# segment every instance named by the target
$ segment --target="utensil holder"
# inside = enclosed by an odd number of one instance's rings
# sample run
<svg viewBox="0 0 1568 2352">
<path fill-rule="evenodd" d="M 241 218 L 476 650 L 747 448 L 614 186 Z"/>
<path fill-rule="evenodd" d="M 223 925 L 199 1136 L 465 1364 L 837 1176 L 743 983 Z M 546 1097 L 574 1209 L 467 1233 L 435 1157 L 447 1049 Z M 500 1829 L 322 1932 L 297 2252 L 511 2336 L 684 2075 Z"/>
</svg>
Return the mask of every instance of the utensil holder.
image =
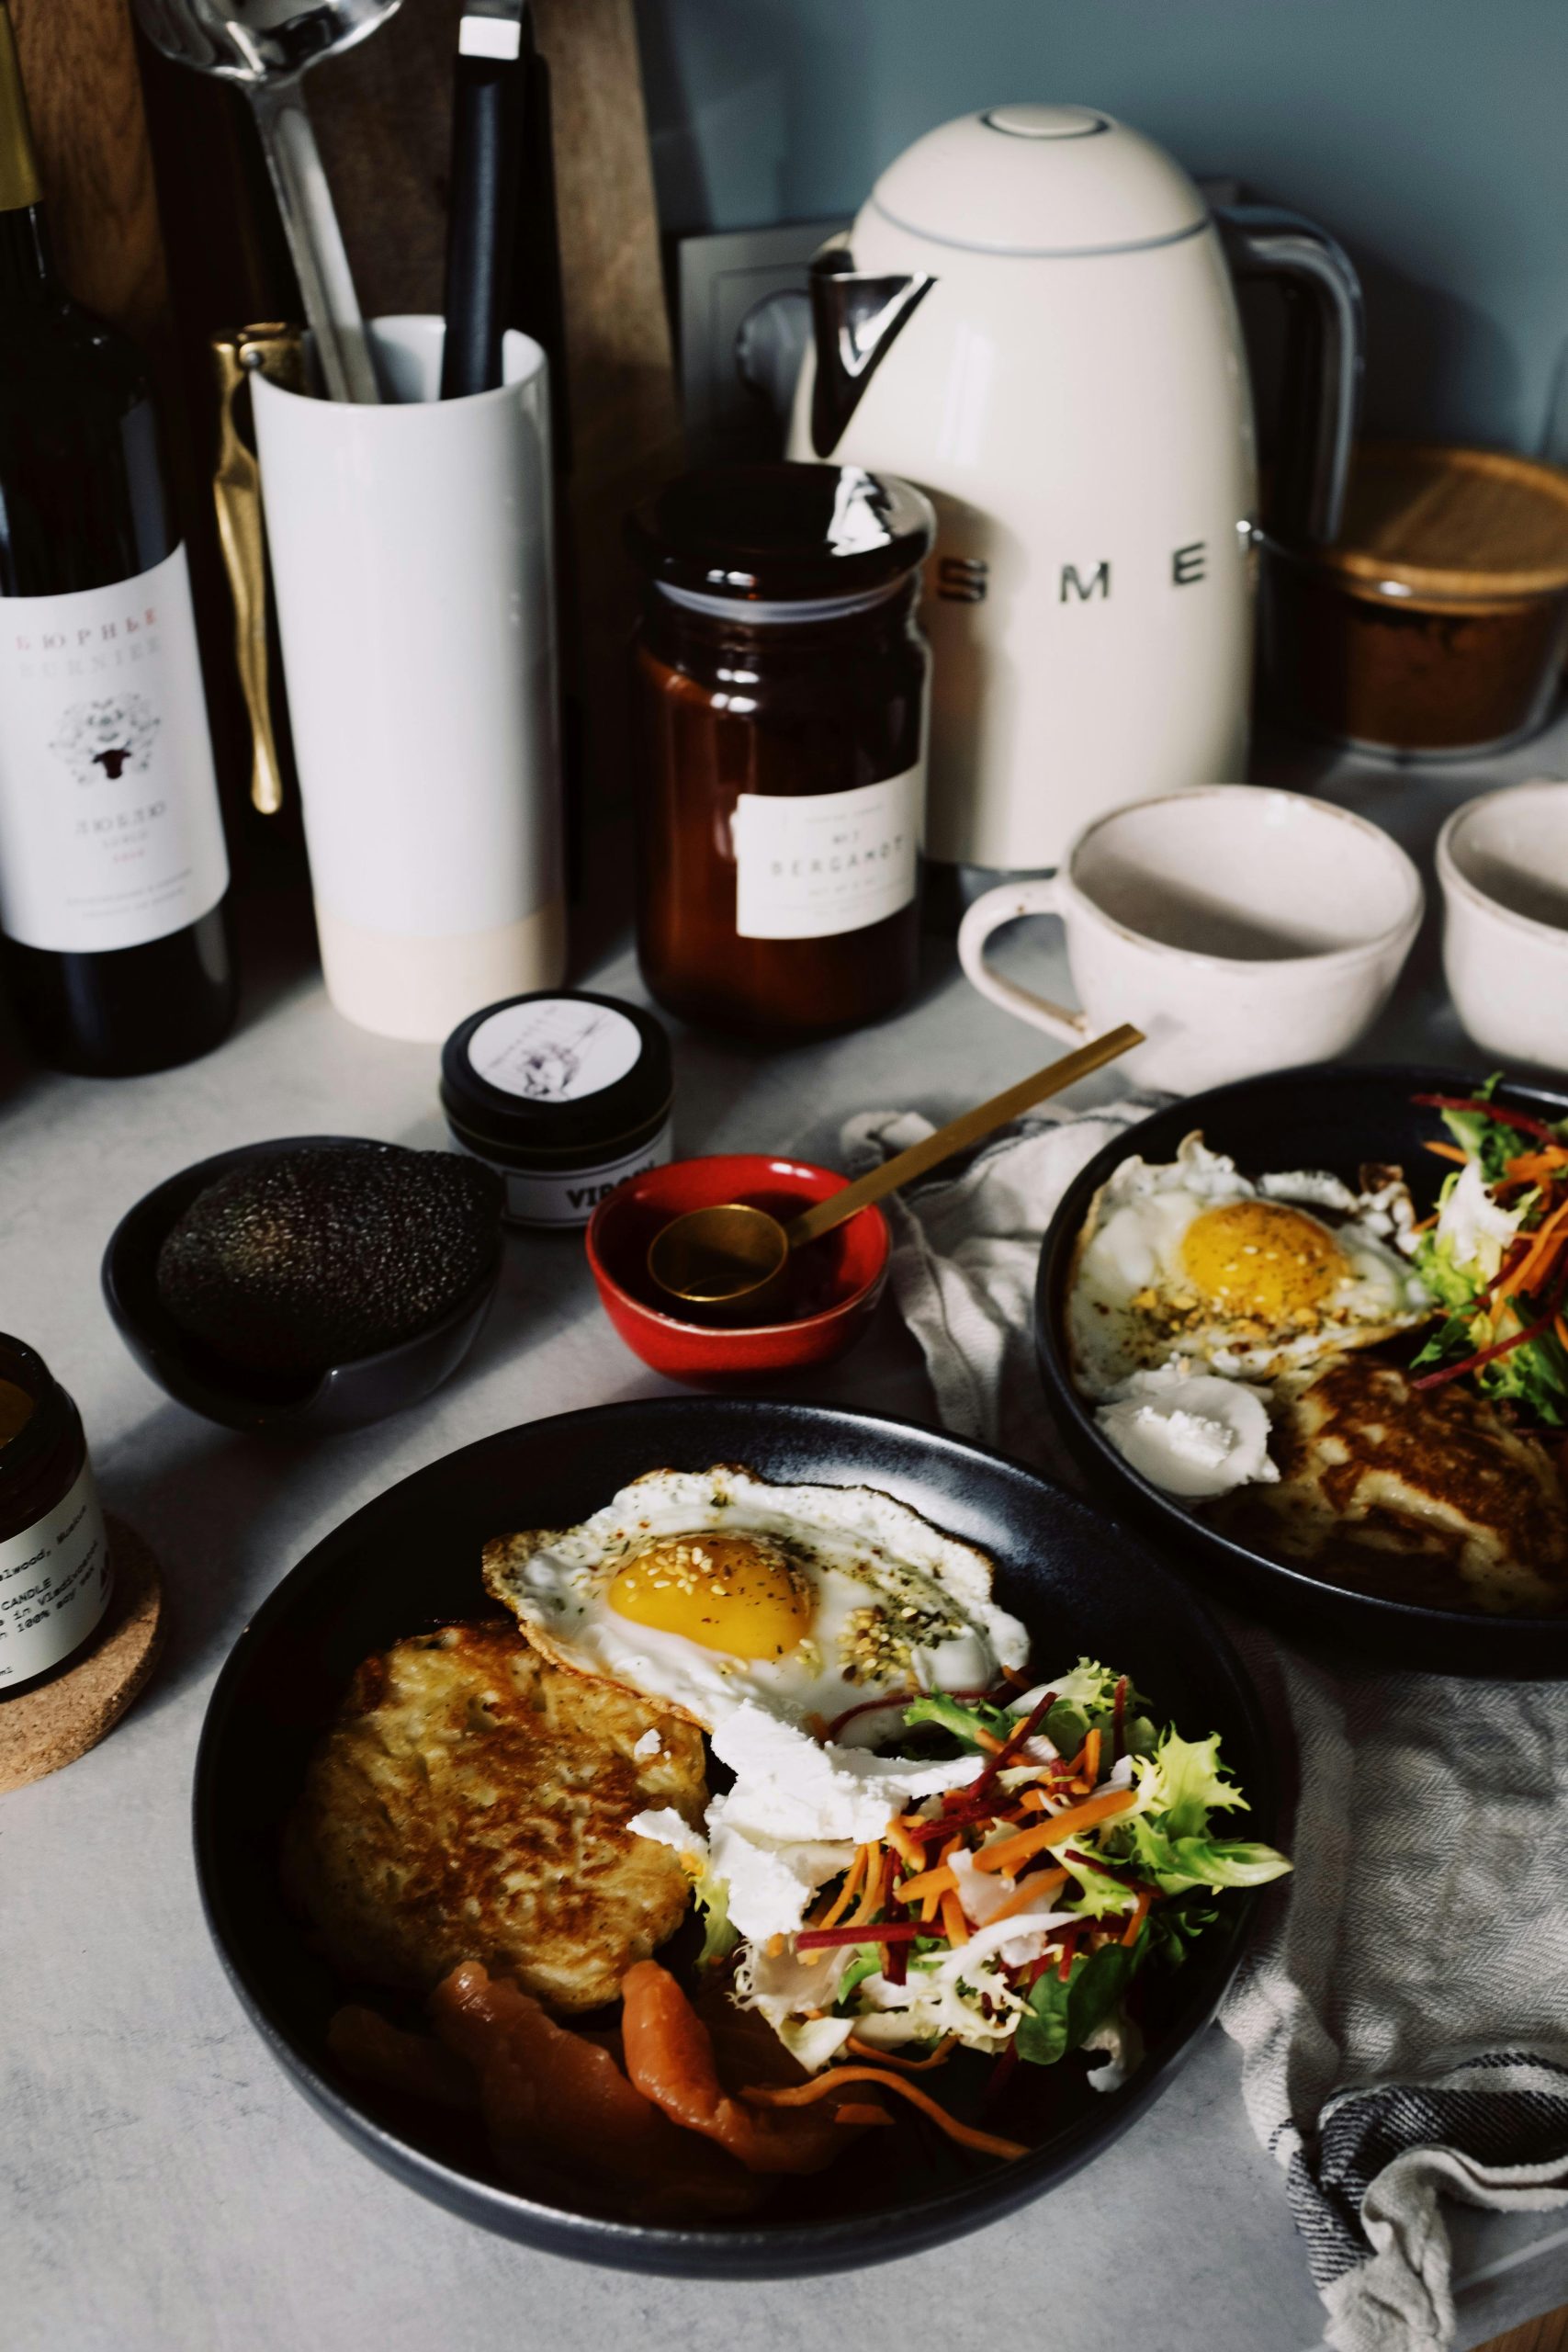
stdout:
<svg viewBox="0 0 1568 2352">
<path fill-rule="evenodd" d="M 408 315 L 369 322 L 385 396 L 378 407 L 313 399 L 257 376 L 253 401 L 272 571 L 325 982 L 334 1005 L 354 1023 L 389 1036 L 435 1042 L 479 1005 L 562 981 L 565 949 L 547 375 L 544 351 L 515 331 L 504 337 L 502 386 L 465 399 L 438 401 L 444 322 Z"/>
</svg>

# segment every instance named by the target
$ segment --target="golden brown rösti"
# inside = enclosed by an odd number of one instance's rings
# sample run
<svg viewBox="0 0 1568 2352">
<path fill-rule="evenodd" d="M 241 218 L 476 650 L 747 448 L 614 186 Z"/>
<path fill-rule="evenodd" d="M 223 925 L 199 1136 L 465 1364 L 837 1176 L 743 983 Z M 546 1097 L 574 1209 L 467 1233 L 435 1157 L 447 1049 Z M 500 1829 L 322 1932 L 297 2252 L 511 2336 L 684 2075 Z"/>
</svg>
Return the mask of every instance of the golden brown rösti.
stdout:
<svg viewBox="0 0 1568 2352">
<path fill-rule="evenodd" d="M 616 1997 L 626 1969 L 669 1939 L 688 1908 L 691 1883 L 674 1853 L 626 1828 L 637 1811 L 670 1805 L 698 1825 L 706 1801 L 702 1737 L 693 1726 L 625 1691 L 557 1669 L 531 1648 L 509 1623 L 458 1624 L 399 1643 L 359 1668 L 336 1722 L 314 1755 L 285 1844 L 285 1883 L 313 1921 L 334 1964 L 358 1980 L 426 1991 L 465 1959 L 504 1972 L 559 2012 L 584 2010 Z M 655 1734 L 658 1752 L 637 1752 Z"/>
</svg>

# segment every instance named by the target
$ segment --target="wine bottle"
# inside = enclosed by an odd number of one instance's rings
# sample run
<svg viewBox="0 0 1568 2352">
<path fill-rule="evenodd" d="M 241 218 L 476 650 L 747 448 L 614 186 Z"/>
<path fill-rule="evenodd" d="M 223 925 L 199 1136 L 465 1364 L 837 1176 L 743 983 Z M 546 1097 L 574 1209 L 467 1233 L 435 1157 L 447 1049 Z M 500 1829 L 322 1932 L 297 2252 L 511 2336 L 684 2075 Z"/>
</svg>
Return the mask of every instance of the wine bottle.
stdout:
<svg viewBox="0 0 1568 2352">
<path fill-rule="evenodd" d="M 11 991 L 39 1055 L 61 1069 L 101 1076 L 169 1068 L 216 1046 L 233 1020 L 235 988 L 223 905 L 229 876 L 184 548 L 174 519 L 147 367 L 136 345 L 70 300 L 52 261 L 12 28 L 0 0 L 0 924 Z"/>
</svg>

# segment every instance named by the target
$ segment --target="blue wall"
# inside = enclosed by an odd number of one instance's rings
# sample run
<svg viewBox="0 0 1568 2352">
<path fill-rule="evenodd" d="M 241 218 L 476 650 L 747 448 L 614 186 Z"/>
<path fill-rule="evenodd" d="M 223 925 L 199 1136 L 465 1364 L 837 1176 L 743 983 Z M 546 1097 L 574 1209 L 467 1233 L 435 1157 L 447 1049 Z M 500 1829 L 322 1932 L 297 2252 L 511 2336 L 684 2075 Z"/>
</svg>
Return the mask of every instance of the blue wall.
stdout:
<svg viewBox="0 0 1568 2352">
<path fill-rule="evenodd" d="M 853 212 L 883 165 L 934 122 L 1001 100 L 1035 97 L 1097 103 L 1159 139 L 1197 173 L 1239 176 L 1253 195 L 1304 209 L 1343 237 L 1361 268 L 1369 303 L 1369 423 L 1378 429 L 1490 441 L 1534 452 L 1541 447 L 1568 326 L 1568 0 L 637 0 L 660 210 L 666 230 L 730 229 Z"/>
</svg>

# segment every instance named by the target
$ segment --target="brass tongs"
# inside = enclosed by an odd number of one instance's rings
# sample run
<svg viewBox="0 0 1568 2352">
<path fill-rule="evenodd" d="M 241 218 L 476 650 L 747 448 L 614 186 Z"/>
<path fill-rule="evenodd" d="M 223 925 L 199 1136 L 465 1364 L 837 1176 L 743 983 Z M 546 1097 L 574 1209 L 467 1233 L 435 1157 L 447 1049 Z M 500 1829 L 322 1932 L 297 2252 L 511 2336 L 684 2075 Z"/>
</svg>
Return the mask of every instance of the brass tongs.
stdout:
<svg viewBox="0 0 1568 2352">
<path fill-rule="evenodd" d="M 259 464 L 237 414 L 238 398 L 253 372 L 265 372 L 272 381 L 300 393 L 307 390 L 302 329 L 296 325 L 271 323 L 217 334 L 211 345 L 219 400 L 220 435 L 213 487 L 217 524 L 235 614 L 235 658 L 254 738 L 251 801 L 259 813 L 275 814 L 283 805 L 282 779 L 269 699 L 265 540 Z"/>
</svg>

